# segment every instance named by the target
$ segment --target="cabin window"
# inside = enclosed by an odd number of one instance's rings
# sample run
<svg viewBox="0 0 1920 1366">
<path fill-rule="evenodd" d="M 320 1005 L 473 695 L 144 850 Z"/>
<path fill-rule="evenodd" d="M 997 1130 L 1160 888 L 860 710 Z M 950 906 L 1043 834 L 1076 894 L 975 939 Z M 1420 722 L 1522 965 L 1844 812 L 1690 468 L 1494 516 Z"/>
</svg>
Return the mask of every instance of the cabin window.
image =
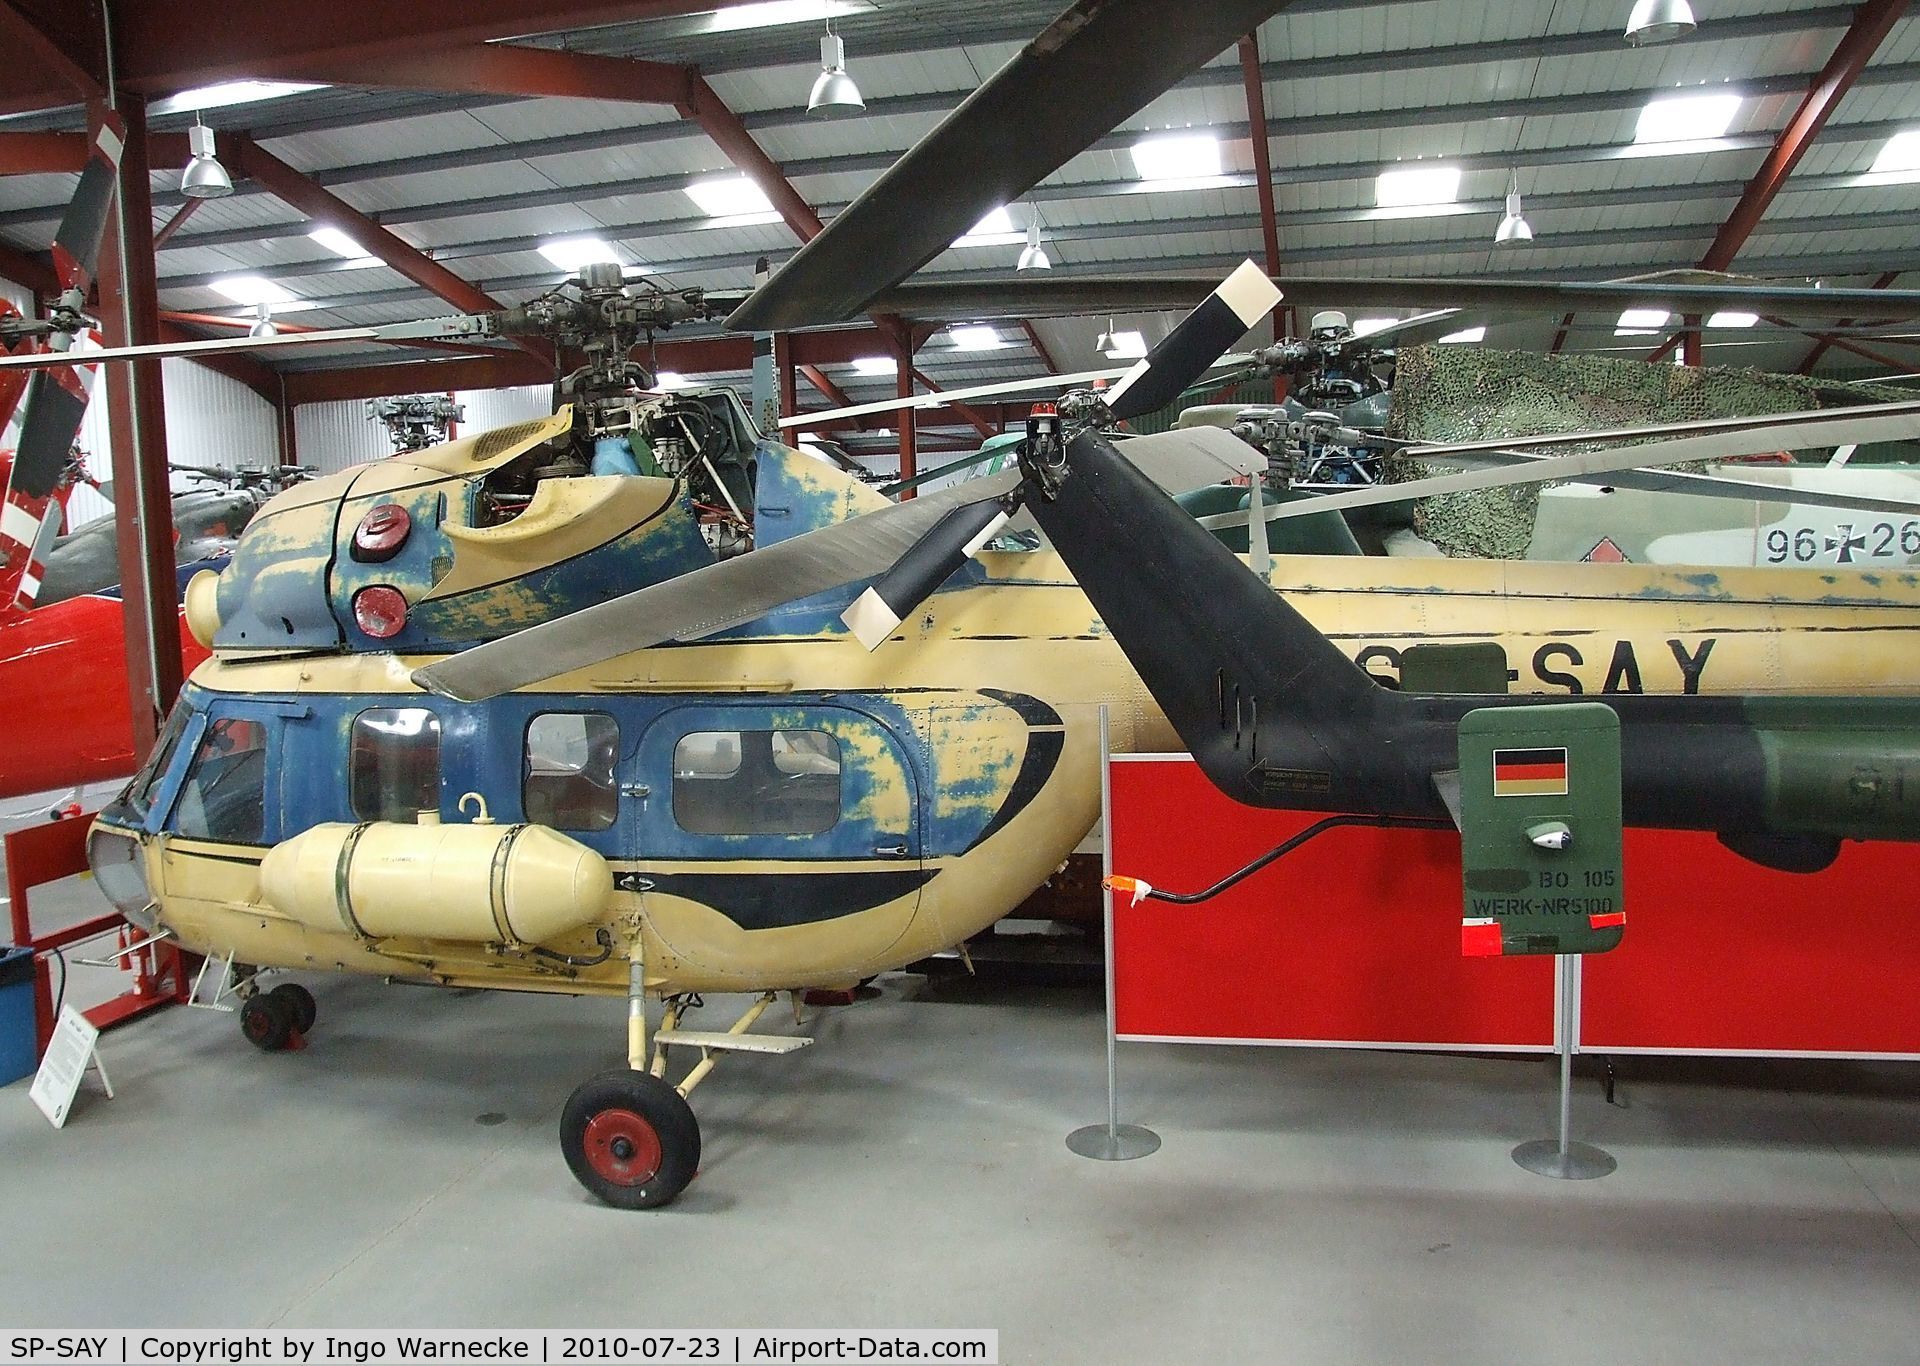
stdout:
<svg viewBox="0 0 1920 1366">
<path fill-rule="evenodd" d="M 841 753 L 836 737 L 819 730 L 784 729 L 751 731 L 702 731 L 685 735 L 674 751 L 673 806 L 675 819 L 682 829 L 697 834 L 820 834 L 834 827 L 841 809 Z"/>
<path fill-rule="evenodd" d="M 353 721 L 349 749 L 349 791 L 352 810 L 356 819 L 413 822 L 421 811 L 440 811 L 440 721 L 434 712 L 425 708 L 378 708 L 360 712 Z"/>
<path fill-rule="evenodd" d="M 565 830 L 602 831 L 612 827 L 617 819 L 619 795 L 614 778 L 619 751 L 619 729 L 613 717 L 603 713 L 545 713 L 534 716 L 527 728 L 523 767 L 523 807 L 526 820 Z"/>
<path fill-rule="evenodd" d="M 263 842 L 267 734 L 265 724 L 255 719 L 229 717 L 210 720 L 194 754 L 174 811 L 174 828 L 181 836 L 233 843 L 257 844 Z"/>
<path fill-rule="evenodd" d="M 146 761 L 131 781 L 123 794 L 123 801 L 144 820 L 148 814 L 159 786 L 169 768 L 193 710 L 182 702 L 173 708 L 164 727 Z"/>
</svg>

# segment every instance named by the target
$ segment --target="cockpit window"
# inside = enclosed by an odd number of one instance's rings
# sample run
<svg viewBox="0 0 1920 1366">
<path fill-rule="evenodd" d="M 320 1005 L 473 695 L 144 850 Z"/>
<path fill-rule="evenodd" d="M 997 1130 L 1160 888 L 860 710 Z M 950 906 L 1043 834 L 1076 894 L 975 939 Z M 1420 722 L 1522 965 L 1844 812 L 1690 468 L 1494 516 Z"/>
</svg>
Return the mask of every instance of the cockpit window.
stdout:
<svg viewBox="0 0 1920 1366">
<path fill-rule="evenodd" d="M 349 790 L 352 810 L 356 819 L 413 822 L 421 811 L 440 811 L 440 722 L 435 712 L 425 708 L 377 708 L 361 712 L 354 718 L 349 745 Z"/>
<path fill-rule="evenodd" d="M 156 789 L 167 771 L 192 712 L 191 707 L 181 704 L 173 708 L 146 761 L 124 791 L 121 802 L 142 820 L 148 815 Z"/>
<path fill-rule="evenodd" d="M 173 827 L 179 835 L 232 843 L 263 843 L 267 727 L 256 719 L 228 717 L 211 720 L 196 751 L 173 813 Z"/>
<path fill-rule="evenodd" d="M 677 743 L 674 756 L 673 807 L 675 820 L 684 831 L 701 834 L 821 834 L 836 825 L 841 813 L 841 752 L 835 736 L 818 730 L 783 729 L 754 731 L 709 731 L 688 733 Z"/>
<path fill-rule="evenodd" d="M 619 796 L 615 783 L 615 767 L 619 752 L 619 730 L 614 718 L 603 713 L 543 713 L 532 718 L 527 730 L 523 771 L 523 803 L 526 820 L 565 830 L 599 831 L 609 829 L 617 820 Z"/>
</svg>

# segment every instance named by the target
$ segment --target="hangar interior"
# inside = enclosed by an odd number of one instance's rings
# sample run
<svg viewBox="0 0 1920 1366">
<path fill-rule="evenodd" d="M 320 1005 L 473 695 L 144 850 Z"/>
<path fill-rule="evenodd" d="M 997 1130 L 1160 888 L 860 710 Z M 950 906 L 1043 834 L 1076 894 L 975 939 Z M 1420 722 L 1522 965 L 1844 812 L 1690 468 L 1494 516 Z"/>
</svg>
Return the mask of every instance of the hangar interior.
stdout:
<svg viewBox="0 0 1920 1366">
<path fill-rule="evenodd" d="M 0 321 L 12 357 L 81 347 L 173 347 L 121 365 L 111 358 L 79 407 L 53 514 L 16 497 L 43 395 L 11 369 L 0 679 L 16 695 L 3 831 L 91 860 L 41 882 L 10 841 L 14 939 L 33 979 L 0 985 L 42 1035 L 62 1004 L 140 1017 L 99 1036 L 116 1094 L 81 1080 L 66 1127 L 50 1127 L 22 1079 L 0 1090 L 0 1189 L 18 1253 L 0 1266 L 8 1328 L 995 1329 L 1004 1361 L 1909 1361 L 1920 1333 L 1920 1057 L 1904 917 L 1919 823 L 1898 794 L 1920 772 L 1920 28 L 1905 0 L 1207 0 L 1186 17 L 1228 41 L 1183 56 L 1180 7 L 1134 0 L 342 0 L 214 11 L 175 0 L 0 0 Z M 1200 886 L 1316 836 L 1299 814 L 1365 768 L 1351 749 L 1232 791 L 1135 641 L 1155 629 L 1094 591 L 1085 564 L 1121 572 L 1037 509 L 1054 491 L 1032 453 L 1174 435 L 1205 404 L 1281 404 L 1258 349 L 1312 336 L 1396 405 L 1382 431 L 1296 396 L 1255 464 L 1209 450 L 1204 547 L 1111 514 L 1192 654 L 1219 647 L 1218 727 L 1301 621 L 1395 694 L 1561 693 L 1618 712 L 1605 851 L 1638 920 L 1585 922 L 1460 967 L 1460 847 L 1439 774 L 1294 882 L 1214 904 L 1100 877 L 1162 869 Z M 1463 516 L 1426 510 L 1410 525 L 1442 548 L 1403 552 L 1365 515 L 1263 522 L 1260 487 L 1292 499 L 1425 474 L 1308 484 L 1297 443 L 1372 449 L 1797 413 L 1821 430 L 1671 457 L 1697 475 L 1745 460 L 1839 467 L 1826 511 L 1621 512 L 1569 552 L 1474 577 L 1474 552 L 1505 531 L 1448 542 Z M 579 333 L 377 336 L 421 319 L 538 309 L 583 271 L 637 300 L 725 300 L 622 335 L 652 402 L 733 389 L 763 436 L 753 487 L 691 438 L 685 464 L 651 463 L 634 417 L 569 429 L 555 384 L 585 356 Z M 1121 302 L 840 315 L 751 329 L 726 316 L 837 225 L 885 245 L 961 215 L 908 280 L 975 298 L 1041 281 Z M 898 521 L 889 560 L 833 537 L 996 441 L 1015 521 Z M 956 178 L 906 202 L 887 177 L 1023 78 L 1035 121 L 966 144 L 954 165 L 1042 170 L 997 203 Z M 1126 387 L 1187 363 L 1188 330 L 1241 263 L 1279 286 L 1150 410 L 1122 411 Z M 370 926 L 377 839 L 434 841 L 458 891 Z M 685 1171 L 669 1122 L 584 1080 L 696 1054 Z M 1229 812 L 1096 785 L 1121 759 L 1187 750 Z M 1508 681 L 1419 684 L 1416 644 L 1505 637 Z M 1238 618 L 1201 576 L 1216 538 L 1300 611 Z M 1570 1131 L 1618 1160 L 1602 1179 L 1555 1181 L 1521 1170 L 1509 1149 Z M 454 445 L 396 454 L 373 405 L 448 396 Z M 35 601 L 61 532 L 92 524 L 108 567 L 64 602 Z M 1599 393 L 1518 432 L 1501 415 L 1520 386 L 1566 365 Z M 104 124 L 118 131 L 98 269 L 72 260 Z M 1090 1162 L 1063 1139 L 1106 1114 L 1163 1141 L 1140 1161 Z M 754 774 L 782 790 L 747 816 L 694 817 L 685 791 Z M 1618 694 L 1725 694 L 1695 736 Z M 108 965 L 33 945 L 122 912 Z M 769 515 L 828 539 L 836 580 L 783 558 Z M 252 812 L 221 824 L 218 762 L 253 756 Z M 255 1024 L 250 956 L 306 998 Z M 1058 608 L 968 607 L 964 595 L 1083 590 Z M 205 541 L 189 501 L 215 489 L 246 504 Z M 1694 563 L 1653 543 L 1719 536 L 1748 558 Z M 674 578 L 721 571 L 699 632 Z M 1590 828 L 1527 826 L 1536 868 Z M 1598 500 L 1642 472 L 1622 459 L 1569 489 Z M 831 788 L 836 813 L 809 827 L 794 790 Z M 560 850 L 537 867 L 535 787 Z"/>
</svg>

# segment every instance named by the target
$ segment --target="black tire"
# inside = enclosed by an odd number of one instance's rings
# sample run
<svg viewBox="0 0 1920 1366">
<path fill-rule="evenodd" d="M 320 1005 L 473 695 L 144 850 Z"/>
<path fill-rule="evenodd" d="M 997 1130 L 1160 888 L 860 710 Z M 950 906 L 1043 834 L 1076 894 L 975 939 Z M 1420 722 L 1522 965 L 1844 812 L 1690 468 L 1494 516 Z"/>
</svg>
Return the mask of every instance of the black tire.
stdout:
<svg viewBox="0 0 1920 1366">
<path fill-rule="evenodd" d="M 283 999 L 290 1007 L 296 1030 L 303 1035 L 311 1031 L 317 1018 L 317 1003 L 309 990 L 299 983 L 287 982 L 274 987 L 268 994 Z"/>
<path fill-rule="evenodd" d="M 295 1028 L 295 1020 L 292 1005 L 271 991 L 250 996 L 240 1007 L 240 1022 L 242 1031 L 247 1040 L 263 1051 L 281 1051 L 287 1047 Z"/>
<path fill-rule="evenodd" d="M 601 1202 L 623 1209 L 653 1208 L 669 1203 L 686 1187 L 698 1170 L 701 1148 L 699 1124 L 685 1098 L 668 1083 L 645 1072 L 617 1069 L 600 1074 L 574 1090 L 561 1116 L 561 1145 L 569 1167 L 581 1184 Z"/>
</svg>

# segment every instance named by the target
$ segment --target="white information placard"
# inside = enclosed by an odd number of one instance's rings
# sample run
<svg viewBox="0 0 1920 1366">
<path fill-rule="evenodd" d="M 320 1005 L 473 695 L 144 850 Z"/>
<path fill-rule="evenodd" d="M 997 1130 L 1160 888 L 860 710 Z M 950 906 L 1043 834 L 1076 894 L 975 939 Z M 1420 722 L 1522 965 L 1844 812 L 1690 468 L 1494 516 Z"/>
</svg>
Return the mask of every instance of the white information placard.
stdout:
<svg viewBox="0 0 1920 1366">
<path fill-rule="evenodd" d="M 97 1053 L 98 1029 L 79 1011 L 67 1004 L 62 1011 L 30 1091 L 30 1098 L 56 1128 L 63 1127 L 80 1083 L 90 1062 L 98 1070 L 107 1098 L 112 1099 L 112 1087 Z"/>
</svg>

